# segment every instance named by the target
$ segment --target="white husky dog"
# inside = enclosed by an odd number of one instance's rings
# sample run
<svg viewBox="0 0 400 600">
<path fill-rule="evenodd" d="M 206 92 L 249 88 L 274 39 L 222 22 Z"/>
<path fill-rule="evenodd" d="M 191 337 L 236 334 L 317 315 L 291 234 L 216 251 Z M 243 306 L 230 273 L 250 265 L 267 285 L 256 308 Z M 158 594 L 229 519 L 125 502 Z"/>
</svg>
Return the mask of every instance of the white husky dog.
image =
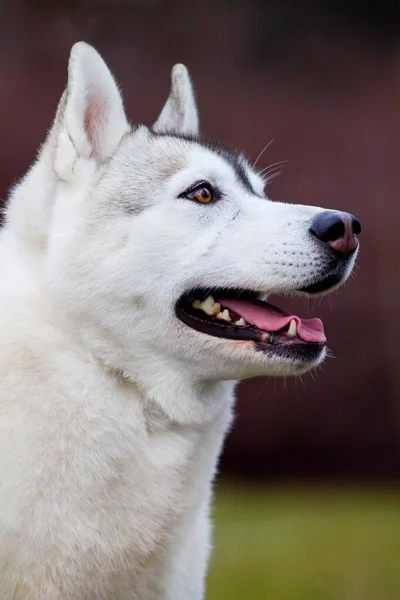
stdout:
<svg viewBox="0 0 400 600">
<path fill-rule="evenodd" d="M 72 48 L 67 89 L 61 100 L 52 129 L 33 166 L 11 194 L 0 239 L 0 600 L 200 600 L 204 595 L 204 578 L 210 547 L 209 507 L 212 481 L 224 436 L 231 422 L 235 380 L 264 375 L 291 375 L 316 367 L 325 357 L 326 340 L 320 319 L 302 320 L 266 303 L 265 295 L 273 293 L 320 293 L 338 286 L 348 277 L 357 254 L 359 223 L 352 215 L 307 206 L 273 203 L 264 196 L 264 181 L 242 156 L 198 139 L 198 117 L 189 76 L 183 65 L 173 67 L 171 93 L 154 127 L 131 127 L 125 115 L 120 93 L 107 66 L 93 48 L 81 42 Z"/>
</svg>

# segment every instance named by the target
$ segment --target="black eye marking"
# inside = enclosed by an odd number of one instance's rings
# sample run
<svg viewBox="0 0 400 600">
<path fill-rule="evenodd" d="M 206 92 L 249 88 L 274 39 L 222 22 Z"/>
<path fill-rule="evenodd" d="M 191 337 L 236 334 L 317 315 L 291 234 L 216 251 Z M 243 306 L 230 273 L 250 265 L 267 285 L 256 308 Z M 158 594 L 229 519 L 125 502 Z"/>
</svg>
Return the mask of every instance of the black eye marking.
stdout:
<svg viewBox="0 0 400 600">
<path fill-rule="evenodd" d="M 252 194 L 261 197 L 254 189 L 238 152 L 232 151 L 221 144 L 213 141 L 200 140 L 198 137 L 171 132 L 155 132 L 152 130 L 153 135 L 160 137 L 166 137 L 179 139 L 205 148 L 213 152 L 223 158 L 226 162 L 230 164 L 234 171 L 238 180 L 245 189 Z"/>
</svg>

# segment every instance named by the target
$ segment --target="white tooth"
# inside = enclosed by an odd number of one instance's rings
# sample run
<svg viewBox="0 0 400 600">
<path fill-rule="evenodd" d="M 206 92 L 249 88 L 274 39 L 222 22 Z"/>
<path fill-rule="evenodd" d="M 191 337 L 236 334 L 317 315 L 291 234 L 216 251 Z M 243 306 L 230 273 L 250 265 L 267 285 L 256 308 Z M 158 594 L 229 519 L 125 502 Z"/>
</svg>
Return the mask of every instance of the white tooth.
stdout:
<svg viewBox="0 0 400 600">
<path fill-rule="evenodd" d="M 247 324 L 245 320 L 241 317 L 238 321 L 235 322 L 235 325 L 238 326 L 246 326 Z"/>
<path fill-rule="evenodd" d="M 297 336 L 297 324 L 295 320 L 293 318 L 290 322 L 289 328 L 288 330 L 288 334 L 293 336 Z"/>
<path fill-rule="evenodd" d="M 212 296 L 210 294 L 203 302 L 202 304 L 204 308 L 207 308 L 213 306 L 214 302 L 214 300 Z"/>
<path fill-rule="evenodd" d="M 207 315 L 212 316 L 214 313 L 213 309 L 211 305 L 203 305 L 202 307 L 203 313 L 204 311 Z"/>
<path fill-rule="evenodd" d="M 220 312 L 221 308 L 220 304 L 218 303 L 214 303 L 213 307 L 212 305 L 212 310 L 213 314 L 218 314 Z"/>
<path fill-rule="evenodd" d="M 193 308 L 201 310 L 210 316 L 219 313 L 221 308 L 219 303 L 215 303 L 213 298 L 210 294 L 203 302 L 197 299 L 192 303 Z"/>
<path fill-rule="evenodd" d="M 266 302 L 268 299 L 268 295 L 266 294 L 259 294 L 258 297 L 259 300 L 262 301 Z"/>
<path fill-rule="evenodd" d="M 226 309 L 222 312 L 220 312 L 217 314 L 217 318 L 224 320 L 228 322 L 231 322 L 231 318 L 228 309 Z"/>
<path fill-rule="evenodd" d="M 210 316 L 219 312 L 220 310 L 220 305 L 215 303 L 213 298 L 210 294 L 204 301 L 198 303 L 195 307 L 200 309 L 208 315 Z"/>
</svg>

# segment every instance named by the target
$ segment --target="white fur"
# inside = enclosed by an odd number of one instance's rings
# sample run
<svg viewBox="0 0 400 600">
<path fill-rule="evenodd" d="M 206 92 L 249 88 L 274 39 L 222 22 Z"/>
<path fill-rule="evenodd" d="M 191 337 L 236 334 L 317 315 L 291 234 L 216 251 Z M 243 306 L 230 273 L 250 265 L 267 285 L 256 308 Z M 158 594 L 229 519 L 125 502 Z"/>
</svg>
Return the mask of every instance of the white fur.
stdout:
<svg viewBox="0 0 400 600">
<path fill-rule="evenodd" d="M 0 600 L 135 600 L 202 600 L 209 547 L 209 507 L 212 481 L 225 433 L 231 421 L 234 380 L 258 375 L 295 373 L 306 370 L 323 359 L 323 352 L 312 365 L 264 355 L 249 342 L 218 339 L 193 331 L 176 318 L 174 308 L 179 295 L 195 286 L 234 286 L 269 292 L 288 292 L 313 281 L 312 268 L 323 263 L 320 249 L 308 233 L 310 221 L 321 209 L 270 202 L 263 197 L 263 180 L 242 160 L 256 193 L 252 194 L 240 184 L 231 165 L 223 157 L 193 141 L 153 133 L 145 127 L 129 128 L 115 81 L 98 53 L 82 42 L 72 49 L 68 84 L 52 128 L 35 164 L 11 194 L 0 244 Z M 171 94 L 154 128 L 158 131 L 197 135 L 198 121 L 193 92 L 186 69 L 181 65 L 173 69 Z M 195 181 L 204 178 L 224 190 L 224 199 L 212 206 L 197 205 L 177 196 Z"/>
<path fill-rule="evenodd" d="M 173 131 L 180 134 L 191 135 L 197 135 L 199 128 L 199 121 L 193 91 L 188 72 L 185 66 L 181 64 L 178 64 L 173 67 L 171 75 L 171 93 L 160 115 L 153 128 L 156 132 Z"/>
</svg>

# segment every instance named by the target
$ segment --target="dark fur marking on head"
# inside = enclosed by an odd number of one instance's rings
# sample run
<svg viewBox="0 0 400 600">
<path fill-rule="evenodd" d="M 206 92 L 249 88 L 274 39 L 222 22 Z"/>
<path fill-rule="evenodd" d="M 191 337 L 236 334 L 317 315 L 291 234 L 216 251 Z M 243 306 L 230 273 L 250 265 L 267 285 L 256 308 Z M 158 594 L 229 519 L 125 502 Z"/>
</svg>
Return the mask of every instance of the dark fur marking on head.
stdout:
<svg viewBox="0 0 400 600">
<path fill-rule="evenodd" d="M 176 138 L 196 144 L 205 148 L 217 154 L 230 164 L 234 171 L 238 179 L 247 190 L 251 193 L 258 196 L 259 194 L 254 189 L 250 181 L 245 168 L 237 153 L 219 143 L 214 141 L 200 140 L 197 136 L 185 135 L 175 132 L 156 132 L 152 129 L 150 129 L 152 134 L 159 137 L 167 137 Z"/>
</svg>

